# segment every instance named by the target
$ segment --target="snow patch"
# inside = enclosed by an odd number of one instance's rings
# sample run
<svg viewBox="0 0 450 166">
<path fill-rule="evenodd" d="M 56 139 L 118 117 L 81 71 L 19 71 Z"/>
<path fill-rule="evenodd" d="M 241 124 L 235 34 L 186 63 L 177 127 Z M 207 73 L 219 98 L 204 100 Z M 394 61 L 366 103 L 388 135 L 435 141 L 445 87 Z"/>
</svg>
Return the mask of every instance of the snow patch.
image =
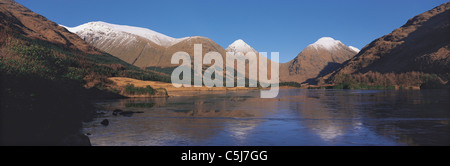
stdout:
<svg viewBox="0 0 450 166">
<path fill-rule="evenodd" d="M 334 38 L 328 37 L 322 37 L 314 43 L 309 46 L 311 46 L 317 49 L 320 48 L 322 48 L 331 51 L 337 48 L 342 44 L 344 44 L 341 41 L 333 39 Z"/>
<path fill-rule="evenodd" d="M 360 52 L 360 49 L 357 48 L 352 46 L 349 46 L 349 48 L 358 53 Z"/>
<path fill-rule="evenodd" d="M 120 25 L 112 24 L 100 21 L 92 22 L 86 23 L 76 27 L 65 27 L 70 31 L 79 35 L 85 33 L 97 34 L 101 34 L 105 35 L 112 34 L 126 36 L 126 34 L 120 34 L 120 32 L 127 33 L 139 36 L 147 39 L 161 46 L 168 47 L 174 44 L 180 42 L 178 41 L 182 40 L 186 38 L 179 39 L 173 38 L 146 28 L 135 27 L 126 25 Z"/>
<path fill-rule="evenodd" d="M 245 54 L 246 53 L 250 52 L 254 52 L 256 53 L 257 51 L 251 47 L 251 46 L 246 43 L 241 39 L 239 39 L 235 41 L 231 44 L 230 44 L 226 50 L 228 52 L 241 52 Z"/>
</svg>

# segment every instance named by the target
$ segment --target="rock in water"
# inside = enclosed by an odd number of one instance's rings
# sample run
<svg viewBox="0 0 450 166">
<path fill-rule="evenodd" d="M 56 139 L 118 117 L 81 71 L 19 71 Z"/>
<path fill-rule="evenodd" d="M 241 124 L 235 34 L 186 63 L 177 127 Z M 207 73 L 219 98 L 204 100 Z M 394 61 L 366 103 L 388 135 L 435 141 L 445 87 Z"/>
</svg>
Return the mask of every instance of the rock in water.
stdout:
<svg viewBox="0 0 450 166">
<path fill-rule="evenodd" d="M 128 117 L 130 117 L 136 112 L 130 111 L 124 111 L 120 113 L 120 115 Z"/>
<path fill-rule="evenodd" d="M 112 114 L 115 116 L 117 116 L 117 115 L 122 113 L 123 111 L 124 110 L 116 109 L 115 109 Z"/>
<path fill-rule="evenodd" d="M 104 119 L 101 123 L 102 125 L 107 126 L 109 125 L 109 120 L 108 119 Z"/>
</svg>

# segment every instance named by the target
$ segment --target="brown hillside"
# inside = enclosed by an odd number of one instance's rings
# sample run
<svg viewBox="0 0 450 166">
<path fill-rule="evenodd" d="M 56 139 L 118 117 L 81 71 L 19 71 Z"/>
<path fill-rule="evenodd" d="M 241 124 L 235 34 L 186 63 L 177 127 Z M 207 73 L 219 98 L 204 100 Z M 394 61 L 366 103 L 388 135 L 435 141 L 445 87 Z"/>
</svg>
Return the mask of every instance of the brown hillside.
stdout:
<svg viewBox="0 0 450 166">
<path fill-rule="evenodd" d="M 67 47 L 80 50 L 87 53 L 93 53 L 91 54 L 99 53 L 95 48 L 91 46 L 74 34 L 69 32 L 64 28 L 42 16 L 33 12 L 27 8 L 11 0 L 0 0 L 0 27 L 6 29 L 33 39 L 38 39 L 51 42 L 51 43 L 63 45 Z"/>
<path fill-rule="evenodd" d="M 423 13 L 408 20 L 406 24 L 389 34 L 375 40 L 363 48 L 359 54 L 344 64 L 342 68 L 332 75 L 332 79 L 337 75 L 357 73 L 366 73 L 370 71 L 382 73 L 402 73 L 414 71 L 444 75 L 448 74 L 450 70 L 450 10 L 450 1 L 433 9 Z"/>
<path fill-rule="evenodd" d="M 179 65 L 172 65 L 170 64 L 171 60 L 173 54 L 180 51 L 187 52 L 191 57 L 192 62 L 194 61 L 193 56 L 194 58 L 194 45 L 197 44 L 202 44 L 202 52 L 203 56 L 207 53 L 212 51 L 217 52 L 219 52 L 224 58 L 225 56 L 225 49 L 210 39 L 205 37 L 201 37 L 200 36 L 196 37 L 190 37 L 179 42 L 169 47 L 165 50 L 164 55 L 159 58 L 157 66 L 162 67 L 177 66 Z M 152 58 L 148 56 L 149 60 Z"/>
</svg>

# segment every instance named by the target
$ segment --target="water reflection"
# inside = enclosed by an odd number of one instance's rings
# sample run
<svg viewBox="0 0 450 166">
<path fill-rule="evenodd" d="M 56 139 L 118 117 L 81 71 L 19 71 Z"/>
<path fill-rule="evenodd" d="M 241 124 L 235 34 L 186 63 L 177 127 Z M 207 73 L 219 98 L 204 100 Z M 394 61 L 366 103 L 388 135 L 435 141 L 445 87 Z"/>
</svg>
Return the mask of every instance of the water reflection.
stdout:
<svg viewBox="0 0 450 166">
<path fill-rule="evenodd" d="M 449 145 L 450 135 L 450 112 L 446 109 L 450 106 L 447 102 L 449 98 L 449 91 L 398 91 L 318 90 L 282 89 L 277 99 L 259 99 L 259 91 L 214 92 L 197 92 L 188 96 L 181 96 L 166 98 L 144 99 L 127 99 L 101 102 L 97 103 L 107 112 L 92 122 L 85 124 L 84 132 L 90 132 L 91 142 L 95 145 Z M 127 117 L 110 115 L 113 109 L 122 109 L 126 111 L 142 111 L 143 113 Z M 105 127 L 98 123 L 104 119 L 110 119 L 110 125 Z"/>
</svg>

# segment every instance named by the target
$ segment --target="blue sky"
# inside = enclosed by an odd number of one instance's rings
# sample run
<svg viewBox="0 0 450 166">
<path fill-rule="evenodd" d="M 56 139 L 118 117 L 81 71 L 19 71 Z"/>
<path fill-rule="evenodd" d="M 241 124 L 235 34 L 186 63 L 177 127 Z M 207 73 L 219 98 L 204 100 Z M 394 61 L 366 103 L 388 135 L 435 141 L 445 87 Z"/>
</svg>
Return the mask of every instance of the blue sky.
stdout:
<svg viewBox="0 0 450 166">
<path fill-rule="evenodd" d="M 328 36 L 341 41 L 345 44 L 354 46 L 360 49 L 375 39 L 391 32 L 405 23 L 409 19 L 448 1 L 444 0 L 315 0 L 296 1 L 292 0 L 75 0 L 15 0 L 19 3 L 57 23 L 71 27 L 92 21 L 103 21 L 115 24 L 128 25 L 148 28 L 175 38 L 191 36 L 204 36 L 210 38 L 225 48 L 235 40 L 242 39 L 258 51 L 263 52 L 280 52 L 280 62 L 286 62 L 292 59 L 307 46 L 321 37 Z"/>
</svg>

